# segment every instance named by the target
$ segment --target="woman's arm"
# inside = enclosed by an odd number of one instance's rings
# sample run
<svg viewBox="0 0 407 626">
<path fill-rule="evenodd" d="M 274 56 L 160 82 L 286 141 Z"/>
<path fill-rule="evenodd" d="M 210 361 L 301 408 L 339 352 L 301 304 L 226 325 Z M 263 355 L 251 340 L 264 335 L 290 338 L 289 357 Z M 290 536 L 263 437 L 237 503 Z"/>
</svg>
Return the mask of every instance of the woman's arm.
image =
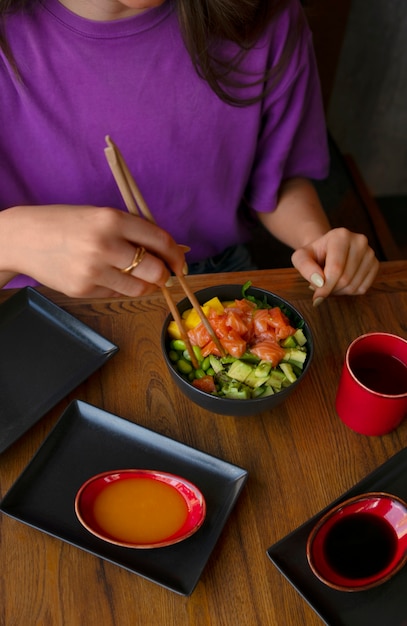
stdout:
<svg viewBox="0 0 407 626">
<path fill-rule="evenodd" d="M 87 206 L 53 205 L 49 206 L 22 206 L 6 209 L 0 212 L 0 284 L 6 284 L 15 274 L 26 274 L 44 285 L 73 297 L 109 297 L 120 294 L 135 297 L 155 290 L 158 285 L 164 285 L 170 276 L 170 269 L 181 274 L 185 261 L 184 253 L 168 233 L 146 220 L 112 208 Z M 122 269 L 131 264 L 140 245 L 147 250 L 139 266 L 130 273 L 123 273 Z"/>
<path fill-rule="evenodd" d="M 375 278 L 379 265 L 365 235 L 354 233 L 344 228 L 331 229 L 329 222 L 313 186 L 309 181 L 301 178 L 293 178 L 282 183 L 277 208 L 271 213 L 258 213 L 258 217 L 265 227 L 277 238 L 294 249 L 292 260 L 293 264 L 298 270 L 315 288 L 313 299 L 315 306 L 319 304 L 330 294 L 361 294 L 366 292 Z"/>
<path fill-rule="evenodd" d="M 16 273 L 12 272 L 2 271 L 0 271 L 0 289 L 6 285 L 9 282 L 16 276 Z"/>
<path fill-rule="evenodd" d="M 258 213 L 258 217 L 265 227 L 278 239 L 295 250 L 327 233 L 331 228 L 314 187 L 308 180 L 301 178 L 294 178 L 284 182 L 280 189 L 277 207 L 272 213 Z"/>
</svg>

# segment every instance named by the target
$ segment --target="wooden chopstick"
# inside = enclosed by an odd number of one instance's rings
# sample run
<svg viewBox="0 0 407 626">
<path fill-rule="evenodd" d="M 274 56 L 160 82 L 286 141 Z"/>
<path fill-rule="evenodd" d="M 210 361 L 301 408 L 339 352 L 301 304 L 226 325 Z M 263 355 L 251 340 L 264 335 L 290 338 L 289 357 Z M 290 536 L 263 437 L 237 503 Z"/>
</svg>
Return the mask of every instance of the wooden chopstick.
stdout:
<svg viewBox="0 0 407 626">
<path fill-rule="evenodd" d="M 139 216 L 141 211 L 143 216 L 151 222 L 156 223 L 154 218 L 124 160 L 118 148 L 108 135 L 106 141 L 108 147 L 104 149 L 106 157 L 127 209 L 131 213 Z M 189 287 L 183 275 L 176 274 L 178 279 L 193 308 L 194 308 L 212 340 L 215 344 L 222 356 L 224 356 L 225 352 L 209 321 L 203 311 L 195 295 Z M 185 343 L 193 366 L 197 369 L 199 365 L 177 307 L 172 300 L 168 288 L 164 286 L 161 288 L 171 313 L 179 329 L 181 337 Z"/>
<path fill-rule="evenodd" d="M 140 216 L 140 212 L 133 195 L 126 173 L 127 167 L 123 168 L 122 163 L 120 162 L 118 149 L 109 138 L 105 138 L 109 146 L 105 150 L 105 154 L 113 175 L 126 206 L 127 210 L 134 215 Z M 162 285 L 161 289 L 171 313 L 179 329 L 180 335 L 185 344 L 192 363 L 196 370 L 200 367 L 196 356 L 194 352 L 179 312 L 171 297 L 168 288 Z"/>
<path fill-rule="evenodd" d="M 124 179 L 127 183 L 126 187 L 131 198 L 131 204 L 137 206 L 139 210 L 146 219 L 155 224 L 156 222 L 145 201 L 138 186 L 131 173 L 119 149 L 109 136 L 105 137 L 108 148 L 105 148 L 105 153 L 110 165 L 112 161 L 116 172 L 119 174 L 119 178 Z M 122 190 L 119 185 L 120 192 Z"/>
</svg>

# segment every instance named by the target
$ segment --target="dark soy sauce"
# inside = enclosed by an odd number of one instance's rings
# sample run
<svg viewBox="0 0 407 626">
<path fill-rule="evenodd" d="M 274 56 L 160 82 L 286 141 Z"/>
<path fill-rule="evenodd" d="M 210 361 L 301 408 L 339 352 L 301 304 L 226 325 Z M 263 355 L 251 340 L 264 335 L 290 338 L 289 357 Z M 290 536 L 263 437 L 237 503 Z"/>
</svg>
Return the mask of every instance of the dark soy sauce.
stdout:
<svg viewBox="0 0 407 626">
<path fill-rule="evenodd" d="M 357 513 L 341 519 L 329 531 L 325 540 L 325 553 L 327 561 L 336 572 L 344 577 L 352 579 L 359 579 L 375 575 L 385 568 L 394 556 L 396 550 L 397 540 L 395 533 L 385 520 L 368 513 Z"/>
<path fill-rule="evenodd" d="M 388 395 L 399 395 L 407 392 L 407 366 L 399 359 L 391 355 L 375 353 L 369 353 L 353 357 L 350 364 L 354 374 L 363 385 L 376 392 Z"/>
</svg>

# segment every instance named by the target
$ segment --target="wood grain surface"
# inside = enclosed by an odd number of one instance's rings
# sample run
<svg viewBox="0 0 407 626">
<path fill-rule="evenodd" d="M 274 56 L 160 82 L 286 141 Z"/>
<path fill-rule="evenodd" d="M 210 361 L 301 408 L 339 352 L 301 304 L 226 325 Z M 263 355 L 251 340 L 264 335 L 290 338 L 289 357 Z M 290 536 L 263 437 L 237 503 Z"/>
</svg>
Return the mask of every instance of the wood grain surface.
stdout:
<svg viewBox="0 0 407 626">
<path fill-rule="evenodd" d="M 228 283 L 242 284 L 250 278 L 254 286 L 266 288 L 291 301 L 305 316 L 315 335 L 315 356 L 305 380 L 284 404 L 270 412 L 247 418 L 224 417 L 210 413 L 188 402 L 169 377 L 160 350 L 160 331 L 168 310 L 161 292 L 137 299 L 76 301 L 41 287 L 40 292 L 121 347 L 118 354 L 64 399 L 0 457 L 0 496 L 4 495 L 24 469 L 71 400 L 80 399 L 249 470 L 249 478 L 191 597 L 184 597 L 4 515 L 0 515 L 0 625 L 5 626 L 301 626 L 320 626 L 320 619 L 265 555 L 268 547 L 307 520 L 407 444 L 407 420 L 389 436 L 368 438 L 354 433 L 341 423 L 334 410 L 334 400 L 346 346 L 363 332 L 381 330 L 407 337 L 407 262 L 382 263 L 376 283 L 364 297 L 331 297 L 318 308 L 313 308 L 308 284 L 292 269 L 189 277 L 189 284 L 195 291 L 210 285 Z M 171 289 L 174 298 L 182 299 L 182 292 L 178 286 Z M 3 289 L 0 303 L 14 293 Z"/>
</svg>

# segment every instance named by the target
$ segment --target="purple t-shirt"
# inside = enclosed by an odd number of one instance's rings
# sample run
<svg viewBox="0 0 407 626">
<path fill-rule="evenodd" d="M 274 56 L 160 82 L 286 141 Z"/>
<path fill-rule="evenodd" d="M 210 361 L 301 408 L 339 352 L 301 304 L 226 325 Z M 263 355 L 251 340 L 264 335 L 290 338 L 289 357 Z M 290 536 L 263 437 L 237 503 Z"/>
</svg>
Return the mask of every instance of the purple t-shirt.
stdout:
<svg viewBox="0 0 407 626">
<path fill-rule="evenodd" d="M 283 76 L 264 101 L 251 106 L 235 107 L 224 103 L 197 74 L 184 46 L 172 2 L 168 0 L 161 6 L 136 16 L 116 21 L 98 22 L 81 18 L 68 10 L 56 0 L 38 0 L 32 11 L 9 16 L 7 23 L 7 36 L 22 78 L 17 77 L 6 61 L 0 64 L 0 210 L 16 205 L 57 204 L 87 204 L 125 209 L 104 155 L 105 136 L 110 135 L 122 152 L 159 225 L 168 230 L 178 242 L 191 246 L 187 261 L 194 262 L 219 253 L 229 246 L 247 240 L 247 229 L 237 213 L 243 195 L 255 211 L 274 210 L 281 181 L 294 176 L 321 178 L 327 175 L 328 163 L 325 123 L 310 30 L 305 26 L 289 59 Z M 292 0 L 246 58 L 245 68 L 259 72 L 278 62 L 289 32 L 296 28 L 300 7 L 298 0 Z M 36 282 L 19 276 L 7 286 L 20 286 Z"/>
</svg>

